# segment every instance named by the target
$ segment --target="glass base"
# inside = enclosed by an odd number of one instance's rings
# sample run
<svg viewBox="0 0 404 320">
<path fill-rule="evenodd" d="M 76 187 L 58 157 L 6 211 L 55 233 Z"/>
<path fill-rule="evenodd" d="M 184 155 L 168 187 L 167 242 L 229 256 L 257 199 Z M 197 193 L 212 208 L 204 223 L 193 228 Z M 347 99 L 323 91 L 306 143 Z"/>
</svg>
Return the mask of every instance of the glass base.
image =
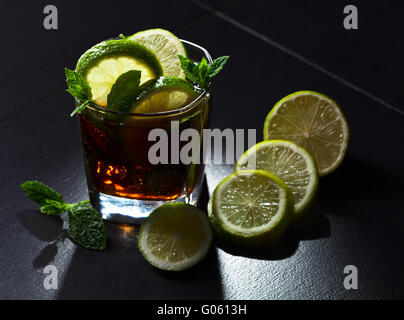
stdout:
<svg viewBox="0 0 404 320">
<path fill-rule="evenodd" d="M 140 200 L 118 197 L 112 196 L 96 191 L 90 192 L 90 197 L 92 205 L 99 210 L 104 220 L 128 224 L 140 224 L 144 219 L 148 217 L 153 210 L 166 203 L 181 202 L 188 203 L 192 205 L 196 205 L 202 192 L 203 178 L 201 182 L 197 185 L 189 196 L 183 196 L 174 200 L 169 201 L 149 200 Z"/>
</svg>

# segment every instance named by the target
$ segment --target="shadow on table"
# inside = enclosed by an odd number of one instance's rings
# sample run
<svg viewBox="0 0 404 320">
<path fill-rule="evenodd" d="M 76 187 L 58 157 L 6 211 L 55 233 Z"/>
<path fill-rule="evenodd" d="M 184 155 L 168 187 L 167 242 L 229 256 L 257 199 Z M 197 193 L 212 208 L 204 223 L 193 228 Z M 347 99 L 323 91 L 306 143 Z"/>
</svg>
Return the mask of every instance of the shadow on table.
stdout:
<svg viewBox="0 0 404 320">
<path fill-rule="evenodd" d="M 295 222 L 273 246 L 265 248 L 241 248 L 218 239 L 217 244 L 219 248 L 233 255 L 266 260 L 277 260 L 287 258 L 294 254 L 301 240 L 311 240 L 329 237 L 331 229 L 327 215 L 349 216 L 361 215 L 367 219 L 370 212 L 374 212 L 371 199 L 375 201 L 388 201 L 391 206 L 399 207 L 402 195 L 399 187 L 402 180 L 399 175 L 391 173 L 385 168 L 378 167 L 364 160 L 348 154 L 340 168 L 330 175 L 320 179 L 319 190 L 313 205 L 300 221 Z"/>
<path fill-rule="evenodd" d="M 41 251 L 39 255 L 34 260 L 32 264 L 34 268 L 42 268 L 53 262 L 58 250 L 57 243 L 64 240 L 67 236 L 67 231 L 62 230 L 63 220 L 56 216 L 47 216 L 39 212 L 39 210 L 30 210 L 26 209 L 16 213 L 22 225 L 27 229 L 30 234 L 39 239 L 48 243 Z"/>
<path fill-rule="evenodd" d="M 298 247 L 300 240 L 310 240 L 324 238 L 328 237 L 330 234 L 330 226 L 328 218 L 319 212 L 317 206 L 313 206 L 300 221 L 294 222 L 278 240 L 273 244 L 267 247 L 253 248 L 244 248 L 228 243 L 217 237 L 216 242 L 217 246 L 224 251 L 230 254 L 238 256 L 242 256 L 255 259 L 266 260 L 281 260 L 292 256 Z"/>
<path fill-rule="evenodd" d="M 65 276 L 63 285 L 58 297 L 62 299 L 87 298 L 186 299 L 220 299 L 223 295 L 217 255 L 213 247 L 206 259 L 195 267 L 179 273 L 164 272 L 151 267 L 137 251 L 137 229 L 132 226 L 108 224 L 108 250 L 104 252 L 96 252 L 77 247 Z M 277 243 L 271 247 L 254 249 L 238 247 L 227 243 L 217 237 L 214 245 L 233 255 L 266 260 L 279 260 L 292 256 L 298 247 L 300 241 L 318 239 L 329 237 L 331 230 L 327 216 L 333 215 L 344 216 L 364 216 L 373 211 L 365 208 L 367 202 L 369 207 L 376 201 L 387 201 L 398 208 L 402 196 L 399 192 L 400 175 L 389 172 L 387 168 L 380 168 L 359 158 L 348 155 L 343 164 L 335 173 L 321 179 L 318 195 L 313 205 L 301 220 L 291 226 Z M 40 215 L 29 210 L 19 212 L 21 222 L 31 234 L 44 241 L 50 242 L 32 263 L 35 268 L 42 267 L 52 262 L 57 252 L 56 242 L 65 237 L 60 231 L 62 222 L 57 218 Z M 205 209 L 208 196 L 205 184 L 200 207 Z M 355 209 L 356 204 L 361 207 Z"/>
<path fill-rule="evenodd" d="M 358 158 L 348 154 L 344 160 L 340 168 L 328 176 L 321 179 L 321 183 L 317 201 L 321 207 L 323 207 L 326 214 L 334 215 L 342 217 L 346 216 L 359 215 L 368 216 L 369 211 L 373 212 L 374 208 L 371 204 L 381 200 L 387 204 L 400 206 L 402 203 L 402 183 L 404 176 L 404 171 L 398 172 L 393 169 L 378 166 L 364 159 Z M 360 210 L 353 210 L 358 206 Z"/>
<path fill-rule="evenodd" d="M 214 246 L 203 261 L 190 269 L 180 272 L 161 271 L 153 267 L 143 258 L 138 249 L 137 243 L 138 227 L 129 225 L 107 223 L 108 247 L 105 252 L 96 252 L 77 247 L 74 253 L 70 264 L 66 269 L 63 282 L 58 294 L 58 299 L 219 299 L 223 298 L 221 280 L 217 255 Z M 202 198 L 206 201 L 207 197 L 205 193 Z"/>
</svg>

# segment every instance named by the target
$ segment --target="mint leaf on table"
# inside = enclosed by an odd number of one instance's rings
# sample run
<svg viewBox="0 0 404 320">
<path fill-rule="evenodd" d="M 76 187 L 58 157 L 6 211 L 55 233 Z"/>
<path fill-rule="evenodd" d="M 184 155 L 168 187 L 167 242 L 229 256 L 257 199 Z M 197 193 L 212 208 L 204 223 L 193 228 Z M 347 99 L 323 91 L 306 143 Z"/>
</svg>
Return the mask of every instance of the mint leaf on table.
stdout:
<svg viewBox="0 0 404 320">
<path fill-rule="evenodd" d="M 70 114 L 73 116 L 77 113 L 79 113 L 84 110 L 87 105 L 91 102 L 92 95 L 90 86 L 84 78 L 79 74 L 73 70 L 66 68 L 65 69 L 66 82 L 68 87 L 67 91 L 77 100 L 82 103 Z"/>
<path fill-rule="evenodd" d="M 205 89 L 208 87 L 211 82 L 213 77 L 217 75 L 223 68 L 230 56 L 223 56 L 216 59 L 212 62 L 210 66 L 208 65 L 207 60 L 203 57 L 200 63 L 197 64 L 188 58 L 178 54 L 180 60 L 181 66 L 185 74 L 187 80 L 199 86 L 200 88 Z"/>
<path fill-rule="evenodd" d="M 137 90 L 139 86 L 140 82 L 141 75 L 141 71 L 137 70 L 130 70 L 125 73 L 121 74 L 117 79 L 112 87 L 110 92 L 107 97 L 107 108 L 113 110 L 117 111 L 126 112 L 135 100 L 138 94 Z"/>
<path fill-rule="evenodd" d="M 49 199 L 47 199 L 45 200 L 46 204 L 40 207 L 40 211 L 48 215 L 59 215 L 69 209 L 69 205 L 68 204 Z"/>
<path fill-rule="evenodd" d="M 71 204 L 67 204 L 63 199 L 61 195 L 41 182 L 35 181 L 27 181 L 20 185 L 22 189 L 31 200 L 39 204 L 41 212 L 50 215 L 56 215 L 60 216 L 63 212 L 68 211 L 68 234 L 73 242 L 88 249 L 97 250 L 105 250 L 106 246 L 106 231 L 104 223 L 100 214 L 97 210 L 92 207 L 88 200 L 81 202 Z"/>
<path fill-rule="evenodd" d="M 65 203 L 61 195 L 55 191 L 44 184 L 38 181 L 27 181 L 20 185 L 20 186 L 27 195 L 31 200 L 37 203 L 41 206 L 48 205 L 47 200 L 51 200 L 55 201 L 59 203 Z"/>
<path fill-rule="evenodd" d="M 74 242 L 86 248 L 94 250 L 105 250 L 106 244 L 106 231 L 104 223 L 101 216 L 98 211 L 94 209 L 88 201 L 72 204 L 68 214 L 69 221 L 68 234 Z"/>
</svg>

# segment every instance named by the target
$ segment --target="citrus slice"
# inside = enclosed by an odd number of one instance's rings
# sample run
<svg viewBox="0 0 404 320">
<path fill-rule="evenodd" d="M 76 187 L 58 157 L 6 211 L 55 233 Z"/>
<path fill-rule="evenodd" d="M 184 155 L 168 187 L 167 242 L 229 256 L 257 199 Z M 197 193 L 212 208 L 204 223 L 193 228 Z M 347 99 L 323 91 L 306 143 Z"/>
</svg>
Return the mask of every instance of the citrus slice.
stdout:
<svg viewBox="0 0 404 320">
<path fill-rule="evenodd" d="M 175 76 L 185 78 L 185 75 L 182 69 L 178 55 L 187 56 L 185 48 L 179 39 L 172 33 L 166 30 L 157 28 L 158 29 L 150 29 L 136 33 L 127 39 L 140 43 L 155 53 L 162 65 L 164 70 L 164 74 L 168 76 Z"/>
<path fill-rule="evenodd" d="M 234 243 L 245 246 L 258 246 L 270 243 L 277 239 L 289 225 L 292 219 L 293 205 L 292 195 L 284 182 L 272 174 L 262 170 L 247 170 L 234 173 L 221 181 L 214 191 L 211 204 L 209 207 L 209 217 L 215 231 L 225 239 Z"/>
<path fill-rule="evenodd" d="M 87 50 L 79 59 L 76 66 L 76 72 L 80 73 L 87 81 L 92 91 L 92 100 L 104 108 L 107 104 L 107 97 L 113 85 L 118 77 L 122 74 L 130 70 L 141 70 L 141 78 L 140 82 L 143 83 L 153 78 L 163 75 L 163 71 L 160 63 L 154 53 L 141 44 L 128 40 L 108 40 L 100 43 Z"/>
<path fill-rule="evenodd" d="M 336 169 L 341 163 L 344 157 L 348 143 L 349 135 L 349 128 L 344 116 L 337 103 L 325 95 L 311 91 L 300 91 L 289 95 L 279 101 L 269 113 L 265 121 L 264 128 L 264 140 L 275 140 L 279 139 L 291 141 L 306 149 L 313 157 L 316 163 L 320 177 L 321 176 L 327 175 Z"/>
<path fill-rule="evenodd" d="M 142 254 L 149 263 L 160 269 L 172 271 L 178 271 L 186 269 L 198 263 L 207 253 L 211 244 L 213 235 L 206 213 L 193 206 L 183 203 L 173 203 L 169 204 L 165 204 L 154 210 L 148 218 L 143 223 L 140 227 L 138 245 Z"/>
<path fill-rule="evenodd" d="M 139 87 L 137 99 L 131 107 L 131 112 L 140 113 L 155 113 L 179 109 L 189 103 L 197 97 L 197 93 L 192 85 L 183 79 L 176 77 L 158 77 L 160 78 L 150 80 Z"/>
<path fill-rule="evenodd" d="M 237 162 L 235 167 L 235 171 L 254 169 L 258 169 L 267 171 L 275 175 L 286 183 L 293 196 L 294 204 L 294 210 L 296 214 L 301 213 L 312 201 L 317 190 L 318 178 L 317 171 L 314 160 L 306 150 L 289 141 L 281 140 L 271 140 L 259 143 L 244 153 Z"/>
</svg>

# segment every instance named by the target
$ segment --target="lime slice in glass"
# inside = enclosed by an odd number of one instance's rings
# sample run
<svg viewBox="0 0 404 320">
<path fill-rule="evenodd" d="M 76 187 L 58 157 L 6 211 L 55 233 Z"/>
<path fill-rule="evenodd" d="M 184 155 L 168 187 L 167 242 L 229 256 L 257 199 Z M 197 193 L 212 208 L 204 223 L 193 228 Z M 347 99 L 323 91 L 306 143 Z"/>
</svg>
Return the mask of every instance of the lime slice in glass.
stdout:
<svg viewBox="0 0 404 320">
<path fill-rule="evenodd" d="M 139 87 L 137 99 L 131 107 L 131 112 L 140 113 L 154 113 L 175 110 L 181 108 L 194 100 L 198 95 L 193 86 L 189 83 L 181 78 L 175 77 L 158 77 L 160 78 L 150 80 Z"/>
<path fill-rule="evenodd" d="M 138 245 L 142 254 L 149 263 L 160 269 L 172 271 L 178 271 L 186 269 L 198 263 L 207 253 L 211 244 L 213 235 L 207 214 L 195 207 L 188 204 L 180 203 L 172 203 L 170 204 L 165 204 L 154 210 L 150 216 L 146 219 L 140 227 Z"/>
<path fill-rule="evenodd" d="M 166 30 L 157 28 L 158 29 L 150 29 L 136 33 L 127 39 L 140 43 L 155 53 L 162 65 L 166 76 L 175 76 L 185 78 L 185 75 L 182 69 L 178 55 L 187 56 L 185 48 L 179 39 L 172 33 Z"/>
<path fill-rule="evenodd" d="M 301 91 L 289 95 L 278 102 L 270 112 L 265 120 L 264 129 L 264 140 L 289 140 L 297 144 L 307 150 L 313 157 L 316 163 L 320 177 L 326 175 L 332 172 L 340 165 L 343 159 L 347 148 L 349 135 L 349 128 L 344 116 L 337 103 L 325 95 L 311 91 Z"/>
<path fill-rule="evenodd" d="M 316 166 L 314 161 L 310 154 L 304 149 L 289 141 L 281 140 L 271 140 L 259 143 L 248 150 L 237 162 L 235 167 L 235 171 L 254 169 L 258 169 L 268 171 L 284 181 L 289 188 L 293 195 L 294 205 L 294 210 L 296 214 L 301 213 L 312 201 L 316 192 L 318 183 L 318 178 Z"/>
<path fill-rule="evenodd" d="M 76 72 L 80 73 L 87 81 L 90 86 L 92 93 L 92 100 L 104 108 L 107 104 L 107 97 L 113 85 L 118 77 L 122 74 L 130 70 L 141 70 L 141 84 L 149 80 L 163 75 L 163 71 L 160 63 L 154 53 L 141 44 L 128 40 L 120 40 L 110 40 L 99 43 L 88 50 L 81 56 L 76 65 Z"/>
<path fill-rule="evenodd" d="M 247 170 L 234 173 L 220 182 L 213 193 L 211 203 L 209 206 L 209 217 L 213 227 L 218 234 L 229 241 L 244 246 L 258 246 L 271 243 L 278 238 L 289 225 L 293 217 L 293 200 L 292 195 L 284 182 L 272 174 L 262 170 Z"/>
</svg>

